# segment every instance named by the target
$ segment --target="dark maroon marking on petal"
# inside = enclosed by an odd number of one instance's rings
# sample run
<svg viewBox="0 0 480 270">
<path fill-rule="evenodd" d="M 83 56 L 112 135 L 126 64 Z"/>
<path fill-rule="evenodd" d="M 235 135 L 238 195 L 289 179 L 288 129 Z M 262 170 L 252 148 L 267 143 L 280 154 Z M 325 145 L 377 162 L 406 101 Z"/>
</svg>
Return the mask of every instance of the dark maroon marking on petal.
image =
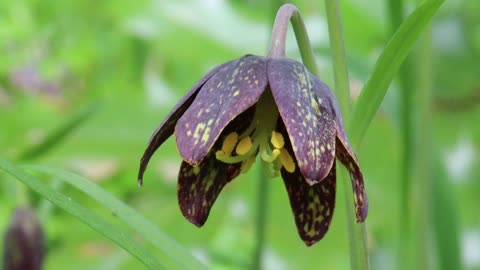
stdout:
<svg viewBox="0 0 480 270">
<path fill-rule="evenodd" d="M 241 113 L 256 103 L 267 86 L 266 67 L 266 59 L 259 56 L 247 55 L 231 63 L 223 68 L 208 80 L 198 93 L 197 97 L 190 107 L 179 120 L 175 129 L 175 133 L 178 150 L 185 161 L 192 165 L 196 165 L 200 163 L 210 150 L 225 126 Z"/>
<path fill-rule="evenodd" d="M 363 176 L 361 171 L 356 161 L 348 152 L 337 137 L 337 148 L 336 153 L 337 157 L 344 165 L 349 171 L 353 189 L 354 191 L 354 198 L 356 213 L 356 222 L 363 222 L 367 216 L 368 208 L 368 200 L 366 192 L 364 186 Z"/>
<path fill-rule="evenodd" d="M 322 239 L 328 230 L 332 219 L 335 205 L 336 180 L 335 167 L 335 160 L 331 170 L 323 181 L 312 186 L 308 185 L 298 169 L 293 173 L 289 173 L 284 169 L 281 170 L 282 177 L 289 196 L 291 206 L 299 235 L 306 245 L 310 246 Z"/>
<path fill-rule="evenodd" d="M 177 122 L 180 117 L 187 109 L 191 104 L 197 95 L 198 91 L 202 85 L 216 73 L 225 66 L 231 63 L 233 61 L 230 61 L 214 68 L 210 71 L 193 86 L 181 99 L 167 116 L 156 129 L 152 135 L 150 139 L 147 147 L 140 161 L 140 166 L 138 176 L 138 181 L 141 186 L 143 183 L 143 174 L 146 169 L 148 164 L 151 157 L 154 153 L 161 145 L 165 140 L 173 134 L 175 126 Z"/>
<path fill-rule="evenodd" d="M 293 146 L 293 151 L 298 162 L 298 167 L 308 183 L 312 185 L 321 181 L 327 176 L 331 169 L 335 158 L 335 140 L 336 132 L 333 117 L 328 109 L 317 102 L 315 87 L 312 82 L 308 71 L 303 64 L 293 60 L 287 59 L 268 59 L 267 67 L 268 71 L 268 77 L 272 93 L 279 110 L 279 113 L 287 129 L 290 141 Z"/>
<path fill-rule="evenodd" d="M 178 198 L 180 207 L 183 214 L 186 218 L 194 224 L 200 227 L 204 224 L 209 214 L 211 208 L 223 187 L 230 181 L 239 175 L 241 167 L 241 163 L 233 164 L 227 164 L 217 160 L 215 154 L 217 150 L 221 149 L 224 138 L 231 132 L 236 131 L 240 133 L 244 132 L 249 126 L 254 116 L 256 107 L 254 105 L 241 114 L 228 124 L 223 133 L 219 136 L 219 140 L 215 143 L 207 157 L 202 161 L 198 167 L 193 166 L 184 161 L 181 166 L 179 174 L 178 189 Z"/>
<path fill-rule="evenodd" d="M 207 219 L 211 209 L 220 192 L 227 183 L 239 175 L 241 166 L 241 163 L 233 164 L 229 164 L 223 163 L 217 160 L 214 153 L 204 159 L 198 167 L 194 167 L 184 161 L 181 165 L 178 180 L 178 197 L 179 205 L 183 215 L 192 223 L 199 227 L 203 226 Z"/>
</svg>

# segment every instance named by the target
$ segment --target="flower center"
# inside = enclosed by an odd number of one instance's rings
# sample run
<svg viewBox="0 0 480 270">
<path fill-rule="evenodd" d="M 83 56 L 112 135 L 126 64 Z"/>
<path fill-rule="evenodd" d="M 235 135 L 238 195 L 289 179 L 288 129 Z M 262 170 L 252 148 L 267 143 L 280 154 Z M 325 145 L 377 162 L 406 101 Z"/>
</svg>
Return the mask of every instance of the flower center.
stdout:
<svg viewBox="0 0 480 270">
<path fill-rule="evenodd" d="M 291 173 L 295 171 L 295 163 L 293 158 L 285 147 L 285 140 L 281 133 L 275 130 L 279 113 L 270 91 L 271 90 L 267 90 L 258 101 L 254 117 L 250 125 L 245 131 L 240 134 L 233 132 L 227 135 L 223 142 L 221 150 L 216 152 L 216 158 L 225 163 L 241 163 L 241 172 L 245 173 L 250 169 L 256 158 L 257 154 L 261 156 L 262 167 L 268 176 L 274 177 L 278 175 L 283 166 L 287 171 Z"/>
</svg>

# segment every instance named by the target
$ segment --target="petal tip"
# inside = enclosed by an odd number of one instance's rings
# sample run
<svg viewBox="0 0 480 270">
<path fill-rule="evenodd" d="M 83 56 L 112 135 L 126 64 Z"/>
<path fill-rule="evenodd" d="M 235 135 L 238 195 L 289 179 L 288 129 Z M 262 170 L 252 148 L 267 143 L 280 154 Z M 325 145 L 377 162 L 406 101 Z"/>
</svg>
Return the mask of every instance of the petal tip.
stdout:
<svg viewBox="0 0 480 270">
<path fill-rule="evenodd" d="M 187 220 L 194 225 L 199 228 L 203 227 L 206 221 L 206 218 L 201 218 L 194 216 L 192 216 L 184 215 Z"/>
<path fill-rule="evenodd" d="M 367 216 L 368 212 L 368 199 L 365 193 L 364 192 L 364 197 L 363 195 L 364 201 L 363 205 L 356 207 L 356 222 L 359 223 L 363 223 L 365 220 Z"/>
<path fill-rule="evenodd" d="M 315 240 L 303 240 L 305 244 L 307 247 L 311 247 L 319 241 Z"/>
</svg>

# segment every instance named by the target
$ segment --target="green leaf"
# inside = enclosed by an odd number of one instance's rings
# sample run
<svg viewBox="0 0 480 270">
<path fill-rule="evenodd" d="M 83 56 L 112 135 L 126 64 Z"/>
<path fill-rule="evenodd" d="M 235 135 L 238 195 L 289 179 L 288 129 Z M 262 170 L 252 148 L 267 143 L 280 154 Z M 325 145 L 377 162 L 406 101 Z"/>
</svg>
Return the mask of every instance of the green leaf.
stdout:
<svg viewBox="0 0 480 270">
<path fill-rule="evenodd" d="M 153 224 L 133 209 L 91 181 L 75 174 L 59 169 L 52 168 L 36 165 L 28 165 L 27 168 L 54 176 L 58 179 L 67 183 L 80 190 L 108 209 L 130 226 L 130 228 L 140 235 L 146 240 L 150 242 L 163 252 L 161 258 L 162 262 L 173 260 L 177 263 L 177 269 L 179 264 L 185 269 L 205 269 L 205 266 L 203 265 L 185 249 L 161 231 Z"/>
<path fill-rule="evenodd" d="M 59 207 L 77 218 L 82 222 L 89 226 L 114 242 L 119 246 L 127 251 L 150 269 L 166 269 L 150 252 L 131 238 L 128 233 L 117 226 L 106 221 L 100 216 L 59 192 L 53 189 L 39 179 L 23 170 L 7 160 L 0 158 L 0 168 L 15 178 L 22 182 L 30 188 Z"/>
<path fill-rule="evenodd" d="M 349 133 L 350 139 L 355 149 L 357 149 L 369 125 L 380 105 L 393 78 L 408 55 L 419 36 L 428 24 L 444 0 L 426 0 L 419 5 L 416 9 L 402 24 L 390 40 L 378 60 L 375 66 L 372 74 L 363 88 L 360 96 L 354 107 L 352 116 L 349 122 Z"/>
</svg>

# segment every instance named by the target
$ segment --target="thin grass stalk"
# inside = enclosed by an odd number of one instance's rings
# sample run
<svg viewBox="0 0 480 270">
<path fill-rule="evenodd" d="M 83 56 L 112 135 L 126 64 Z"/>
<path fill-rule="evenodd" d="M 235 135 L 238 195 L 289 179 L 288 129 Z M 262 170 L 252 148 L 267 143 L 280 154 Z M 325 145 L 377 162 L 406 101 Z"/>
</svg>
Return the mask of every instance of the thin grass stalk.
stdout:
<svg viewBox="0 0 480 270">
<path fill-rule="evenodd" d="M 325 0 L 326 13 L 327 17 L 332 56 L 335 84 L 335 90 L 342 112 L 344 120 L 348 123 L 350 116 L 351 106 L 349 84 L 349 79 L 341 19 L 339 3 L 337 0 Z M 368 269 L 369 265 L 366 234 L 365 222 L 357 224 L 355 220 L 355 212 L 353 198 L 353 192 L 349 177 L 344 168 L 337 168 L 337 173 L 343 186 L 345 200 L 347 219 L 348 236 L 349 240 L 351 269 L 356 270 Z"/>
</svg>

